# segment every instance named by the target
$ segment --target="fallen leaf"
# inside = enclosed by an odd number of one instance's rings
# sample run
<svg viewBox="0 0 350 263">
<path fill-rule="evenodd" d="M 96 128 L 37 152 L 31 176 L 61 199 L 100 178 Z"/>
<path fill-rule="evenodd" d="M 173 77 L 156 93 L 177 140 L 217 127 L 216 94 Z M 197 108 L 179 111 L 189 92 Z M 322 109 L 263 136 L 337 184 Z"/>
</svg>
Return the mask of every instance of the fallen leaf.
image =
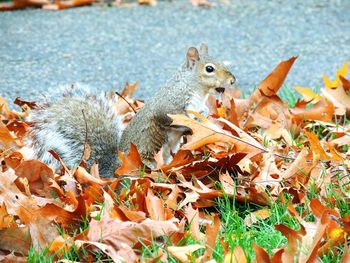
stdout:
<svg viewBox="0 0 350 263">
<path fill-rule="evenodd" d="M 291 58 L 278 64 L 276 68 L 259 84 L 257 88 L 251 95 L 248 100 L 250 105 L 256 105 L 264 95 L 269 97 L 273 95 L 276 95 L 278 91 L 282 85 L 289 71 L 297 58 L 298 57 L 291 57 Z"/>
<path fill-rule="evenodd" d="M 202 238 L 200 230 L 199 221 L 199 213 L 198 209 L 193 209 L 192 205 L 190 203 L 185 210 L 185 215 L 188 221 L 189 226 L 189 230 L 193 238 L 198 241 L 202 241 Z"/>
<path fill-rule="evenodd" d="M 347 74 L 349 70 L 348 68 L 349 66 L 349 62 L 345 62 L 342 67 L 338 70 L 336 72 L 336 79 L 333 81 L 332 81 L 325 75 L 323 75 L 323 79 L 324 83 L 327 88 L 333 88 L 338 86 L 340 79 L 340 77 L 345 77 Z"/>
<path fill-rule="evenodd" d="M 213 217 L 213 221 L 212 225 L 208 224 L 206 224 L 206 248 L 203 257 L 203 261 L 205 261 L 205 262 L 213 258 L 212 257 L 212 256 L 215 249 L 216 242 L 220 228 L 220 220 L 218 215 L 214 213 Z"/>
<path fill-rule="evenodd" d="M 191 245 L 179 247 L 177 246 L 171 246 L 167 247 L 167 249 L 170 255 L 174 257 L 181 262 L 190 262 L 192 257 L 194 257 L 193 253 L 198 250 L 201 249 L 205 248 L 203 245 L 195 244 Z"/>
<path fill-rule="evenodd" d="M 305 88 L 298 86 L 296 86 L 293 88 L 303 96 L 304 100 L 309 101 L 309 102 L 314 104 L 318 102 L 321 98 L 321 96 L 314 92 L 310 89 L 309 88 Z"/>
<path fill-rule="evenodd" d="M 253 262 L 260 263 L 268 263 L 272 262 L 270 260 L 269 254 L 262 248 L 254 243 L 252 243 L 255 254 L 255 261 Z"/>
<path fill-rule="evenodd" d="M 234 252 L 230 252 L 225 255 L 223 263 L 244 263 L 248 262 L 243 249 L 239 246 L 236 246 L 233 251 Z"/>
<path fill-rule="evenodd" d="M 264 208 L 250 213 L 245 217 L 244 221 L 247 227 L 249 227 L 253 224 L 257 223 L 259 220 L 263 220 L 271 216 L 271 212 L 270 209 Z"/>
<path fill-rule="evenodd" d="M 141 158 L 139 154 L 135 145 L 131 144 L 129 152 L 127 156 L 126 156 L 121 152 L 119 151 L 118 155 L 120 159 L 121 165 L 122 163 L 121 167 L 116 170 L 116 174 L 120 176 L 127 176 L 125 175 L 134 176 L 139 176 L 140 172 L 140 169 L 145 166 L 144 165 L 141 160 Z"/>
</svg>

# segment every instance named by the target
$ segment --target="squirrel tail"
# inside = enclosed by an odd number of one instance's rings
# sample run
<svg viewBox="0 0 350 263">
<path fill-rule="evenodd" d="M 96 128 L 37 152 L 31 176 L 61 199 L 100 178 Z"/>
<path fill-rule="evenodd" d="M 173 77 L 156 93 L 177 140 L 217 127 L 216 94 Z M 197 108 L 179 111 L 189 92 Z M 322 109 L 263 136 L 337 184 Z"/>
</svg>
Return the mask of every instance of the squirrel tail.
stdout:
<svg viewBox="0 0 350 263">
<path fill-rule="evenodd" d="M 104 92 L 91 91 L 90 87 L 78 84 L 69 88 L 60 89 L 59 94 L 53 100 L 41 105 L 30 114 L 28 118 L 31 127 L 26 144 L 33 149 L 31 158 L 36 158 L 52 166 L 57 170 L 60 166 L 59 162 L 47 151 L 54 150 L 62 159 L 68 167 L 73 168 L 80 164 L 86 144 L 91 148 L 90 157 L 87 162 L 88 166 L 98 162 L 101 177 L 113 177 L 117 164 L 117 155 L 119 142 L 122 130 L 124 129 L 121 118 L 116 114 L 116 97 L 109 98 Z"/>
</svg>

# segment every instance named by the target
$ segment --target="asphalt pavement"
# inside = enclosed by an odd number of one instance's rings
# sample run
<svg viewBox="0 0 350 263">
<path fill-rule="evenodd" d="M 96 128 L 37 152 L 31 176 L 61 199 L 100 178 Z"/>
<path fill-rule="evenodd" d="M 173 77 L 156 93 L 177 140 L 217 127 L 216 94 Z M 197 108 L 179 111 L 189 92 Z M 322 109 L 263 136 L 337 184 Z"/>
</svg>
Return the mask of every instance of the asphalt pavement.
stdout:
<svg viewBox="0 0 350 263">
<path fill-rule="evenodd" d="M 155 90 L 162 86 L 183 61 L 187 47 L 204 42 L 208 44 L 210 54 L 232 63 L 231 67 L 238 80 L 237 84 L 245 91 L 252 89 L 281 61 L 293 55 L 299 56 L 286 81 L 286 85 L 291 88 L 295 85 L 306 86 L 322 86 L 322 73 L 334 76 L 335 72 L 346 60 L 350 60 L 350 1 L 328 0 L 262 1 L 231 0 L 229 5 L 221 4 L 209 9 L 194 7 L 185 0 L 162 1 L 155 7 L 140 6 L 124 8 L 93 6 L 60 11 L 47 11 L 39 9 L 31 9 L 0 13 L 0 95 L 12 100 L 16 97 L 38 100 L 43 96 L 49 96 L 58 86 L 81 82 L 99 89 L 119 89 L 127 82 L 139 81 L 140 87 L 136 95 L 147 100 Z"/>
</svg>

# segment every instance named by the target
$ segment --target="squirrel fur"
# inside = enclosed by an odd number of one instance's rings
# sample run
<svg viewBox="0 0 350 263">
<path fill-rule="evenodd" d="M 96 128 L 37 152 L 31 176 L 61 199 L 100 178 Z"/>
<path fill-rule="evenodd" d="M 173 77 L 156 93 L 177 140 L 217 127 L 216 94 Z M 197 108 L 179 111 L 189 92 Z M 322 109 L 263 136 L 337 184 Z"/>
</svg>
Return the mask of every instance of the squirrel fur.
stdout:
<svg viewBox="0 0 350 263">
<path fill-rule="evenodd" d="M 115 169 L 120 165 L 117 155 L 118 150 L 127 153 L 132 143 L 136 146 L 144 163 L 153 169 L 155 165 L 154 155 L 163 147 L 163 157 L 166 162 L 170 161 L 173 153 L 177 151 L 184 135 L 191 134 L 191 129 L 184 126 L 171 126 L 172 121 L 168 114 L 186 114 L 186 109 L 204 113 L 208 110 L 205 103 L 209 94 L 221 93 L 235 82 L 235 77 L 222 61 L 209 57 L 207 45 L 202 44 L 199 51 L 194 47 L 188 49 L 185 62 L 170 80 L 139 110 L 125 129 L 120 118 L 116 114 L 113 105 L 114 101 L 103 94 L 98 95 L 79 87 L 67 92 L 57 100 L 32 112 L 29 120 L 32 124 L 28 143 L 34 148 L 33 158 L 37 158 L 57 169 L 60 163 L 47 151 L 51 149 L 58 153 L 62 159 L 70 168 L 78 165 L 84 150 L 85 142 L 92 148 L 88 164 L 98 163 L 101 177 L 113 177 Z"/>
<path fill-rule="evenodd" d="M 89 87 L 79 85 L 65 90 L 64 94 L 60 96 L 54 101 L 33 110 L 28 119 L 32 126 L 29 133 L 27 145 L 32 146 L 33 150 L 31 158 L 37 158 L 57 169 L 61 166 L 59 163 L 48 151 L 53 150 L 59 155 L 68 167 L 72 168 L 77 166 L 81 160 L 86 142 L 91 148 L 90 157 L 87 162 L 89 166 L 95 163 L 99 163 L 99 172 L 102 177 L 112 177 L 117 166 L 117 159 L 118 147 L 123 125 L 121 120 L 114 110 L 113 103 L 115 103 L 112 98 L 108 98 L 104 93 L 92 92 Z"/>
</svg>

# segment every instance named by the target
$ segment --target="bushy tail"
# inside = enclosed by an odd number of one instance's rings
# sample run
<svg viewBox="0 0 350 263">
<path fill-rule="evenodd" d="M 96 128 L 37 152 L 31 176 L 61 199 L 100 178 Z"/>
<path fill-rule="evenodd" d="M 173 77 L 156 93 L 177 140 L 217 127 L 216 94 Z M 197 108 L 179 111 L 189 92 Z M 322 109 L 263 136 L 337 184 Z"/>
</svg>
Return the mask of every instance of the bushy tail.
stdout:
<svg viewBox="0 0 350 263">
<path fill-rule="evenodd" d="M 53 99 L 51 99 L 30 114 L 28 119 L 31 123 L 31 129 L 28 138 L 27 145 L 33 147 L 33 158 L 37 158 L 55 168 L 59 168 L 59 163 L 48 151 L 51 149 L 58 153 L 65 163 L 71 168 L 77 166 L 83 154 L 85 142 L 89 145 L 91 149 L 90 159 L 88 160 L 88 164 L 98 163 L 100 168 L 100 175 L 106 177 L 110 177 L 114 175 L 119 141 L 123 127 L 121 120 L 116 114 L 115 108 L 116 98 L 109 98 L 106 94 L 92 90 L 88 86 L 80 85 L 76 85 L 68 88 L 60 89 L 60 94 Z"/>
</svg>

